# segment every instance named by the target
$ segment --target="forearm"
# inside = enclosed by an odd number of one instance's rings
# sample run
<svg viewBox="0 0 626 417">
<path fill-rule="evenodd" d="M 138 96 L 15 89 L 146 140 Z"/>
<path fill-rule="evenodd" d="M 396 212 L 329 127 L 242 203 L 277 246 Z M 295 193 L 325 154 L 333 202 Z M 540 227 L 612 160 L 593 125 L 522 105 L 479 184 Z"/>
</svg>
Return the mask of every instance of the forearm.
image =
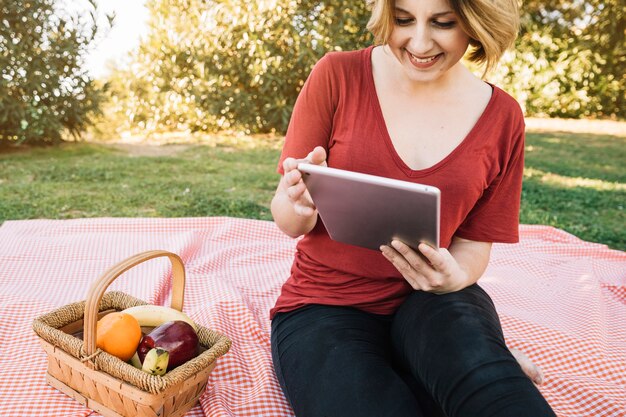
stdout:
<svg viewBox="0 0 626 417">
<path fill-rule="evenodd" d="M 472 241 L 455 237 L 449 248 L 450 253 L 456 261 L 459 267 L 465 274 L 466 286 L 476 283 L 483 274 L 487 267 L 490 257 L 492 243 L 488 242 L 484 242 Z"/>
</svg>

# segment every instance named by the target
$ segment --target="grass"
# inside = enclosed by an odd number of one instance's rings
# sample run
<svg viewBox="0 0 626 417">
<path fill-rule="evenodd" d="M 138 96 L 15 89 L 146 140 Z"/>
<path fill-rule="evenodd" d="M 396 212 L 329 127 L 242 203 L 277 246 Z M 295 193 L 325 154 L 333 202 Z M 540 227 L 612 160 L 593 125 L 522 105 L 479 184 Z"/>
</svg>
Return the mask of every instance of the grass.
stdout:
<svg viewBox="0 0 626 417">
<path fill-rule="evenodd" d="M 237 149 L 231 146 L 213 146 L 193 145 L 171 151 L 168 146 L 162 146 L 158 154 L 143 155 L 143 151 L 133 148 L 129 154 L 128 147 L 121 150 L 115 147 L 95 144 L 70 144 L 57 148 L 36 149 L 0 156 L 0 221 L 11 219 L 47 218 L 63 219 L 85 217 L 160 217 L 229 216 L 262 219 L 272 219 L 268 207 L 275 188 L 278 175 L 274 171 L 278 150 L 266 143 L 254 148 Z"/>
<path fill-rule="evenodd" d="M 55 148 L 26 149 L 0 154 L 0 220 L 43 218 L 63 219 L 85 217 L 171 217 L 228 216 L 270 220 L 269 204 L 278 179 L 275 169 L 281 143 L 280 137 L 217 137 L 207 144 L 148 146 L 119 146 L 88 143 L 70 144 Z M 550 225 L 567 231 L 585 240 L 606 244 L 615 249 L 626 250 L 624 206 L 626 202 L 625 138 L 616 136 L 562 133 L 528 133 L 527 138 L 525 171 L 521 215 L 521 223 Z"/>
<path fill-rule="evenodd" d="M 615 249 L 626 250 L 626 170 L 623 165 L 626 160 L 626 138 L 616 136 L 560 133 L 527 134 L 526 156 L 521 215 L 521 223 L 551 225 L 565 230 L 585 240 L 606 244 Z"/>
</svg>

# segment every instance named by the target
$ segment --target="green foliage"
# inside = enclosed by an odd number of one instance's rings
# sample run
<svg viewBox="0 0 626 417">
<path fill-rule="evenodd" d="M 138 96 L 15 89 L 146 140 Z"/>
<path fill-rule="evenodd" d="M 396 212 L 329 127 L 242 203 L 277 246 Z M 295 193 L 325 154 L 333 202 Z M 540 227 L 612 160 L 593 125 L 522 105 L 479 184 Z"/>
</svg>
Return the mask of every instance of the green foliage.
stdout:
<svg viewBox="0 0 626 417">
<path fill-rule="evenodd" d="M 98 30 L 95 13 L 95 0 L 88 0 L 92 8 L 91 21 L 72 16 L 53 0 L 0 0 L 0 145 L 27 143 L 59 143 L 65 134 L 76 136 L 90 123 L 90 114 L 97 111 L 102 95 L 83 67 L 83 58 L 89 46 L 93 41 Z"/>
<path fill-rule="evenodd" d="M 121 129 L 212 131 L 224 129 L 241 129 L 248 132 L 284 132 L 296 97 L 314 63 L 327 51 L 356 49 L 368 45 L 372 39 L 365 27 L 369 14 L 364 1 L 332 0 L 326 2 L 310 0 L 149 0 L 147 5 L 151 14 L 149 33 L 132 57 L 132 67 L 114 73 L 111 80 L 114 92 L 107 123 L 113 118 L 121 121 Z M 552 2 L 525 0 L 522 5 L 523 27 L 515 49 L 506 55 L 501 66 L 489 79 L 508 91 L 519 100 L 528 116 L 625 118 L 626 60 L 624 37 L 625 21 L 623 0 L 559 0 Z"/>
<path fill-rule="evenodd" d="M 598 118 L 607 117 L 621 119 L 626 118 L 626 76 L 624 70 L 626 66 L 626 3 L 622 0 L 563 0 L 548 2 L 530 0 L 523 3 L 522 31 L 515 50 L 506 56 L 502 66 L 492 79 L 510 92 L 521 102 L 527 115 L 574 118 Z"/>
<path fill-rule="evenodd" d="M 326 2 L 303 0 L 267 0 L 250 2 L 246 0 L 213 1 L 195 0 L 149 0 L 147 6 L 151 12 L 149 33 L 132 57 L 134 63 L 129 70 L 114 73 L 111 80 L 116 99 L 109 111 L 125 122 L 123 128 L 205 131 L 234 128 L 250 132 L 285 131 L 295 99 L 313 65 L 327 51 L 364 47 L 371 37 L 364 29 L 368 16 L 364 3 L 341 0 Z"/>
</svg>

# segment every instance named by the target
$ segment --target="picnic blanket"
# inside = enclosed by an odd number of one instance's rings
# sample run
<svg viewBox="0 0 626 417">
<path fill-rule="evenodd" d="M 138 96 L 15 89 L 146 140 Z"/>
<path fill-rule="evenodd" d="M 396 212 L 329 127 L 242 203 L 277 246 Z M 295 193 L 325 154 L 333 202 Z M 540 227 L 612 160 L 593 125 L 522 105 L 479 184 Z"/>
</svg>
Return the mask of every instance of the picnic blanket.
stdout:
<svg viewBox="0 0 626 417">
<path fill-rule="evenodd" d="M 231 350 L 220 359 L 199 402 L 186 416 L 293 416 L 292 412 L 279 387 L 271 365 L 269 312 L 289 272 L 296 241 L 283 235 L 272 222 L 221 217 L 164 219 L 124 218 L 6 221 L 0 228 L 0 416 L 78 416 L 97 415 L 70 398 L 50 387 L 45 382 L 46 356 L 31 327 L 34 318 L 63 305 L 85 299 L 90 283 L 117 262 L 142 251 L 162 249 L 179 254 L 185 263 L 187 275 L 184 310 L 198 323 L 227 335 L 233 342 Z M 521 243 L 513 245 L 494 244 L 491 262 L 480 282 L 494 300 L 501 318 L 507 343 L 524 351 L 544 369 L 545 383 L 539 388 L 560 417 L 626 416 L 626 253 L 583 241 L 558 229 L 540 226 L 521 226 Z M 158 258 L 135 267 L 118 278 L 108 289 L 122 291 L 154 304 L 168 304 L 171 295 L 170 266 L 166 258 Z"/>
</svg>

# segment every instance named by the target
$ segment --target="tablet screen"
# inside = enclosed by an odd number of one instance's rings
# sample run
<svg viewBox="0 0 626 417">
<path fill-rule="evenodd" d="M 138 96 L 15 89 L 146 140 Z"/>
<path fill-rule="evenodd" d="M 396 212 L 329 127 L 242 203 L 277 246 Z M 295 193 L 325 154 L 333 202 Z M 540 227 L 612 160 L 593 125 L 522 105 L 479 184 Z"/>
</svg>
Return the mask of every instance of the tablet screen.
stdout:
<svg viewBox="0 0 626 417">
<path fill-rule="evenodd" d="M 395 238 L 416 249 L 422 241 L 438 249 L 439 245 L 440 190 L 436 187 L 322 166 L 302 163 L 297 166 L 302 173 L 304 181 L 318 210 L 320 217 L 332 240 L 379 251 L 381 245 L 390 243 Z"/>
</svg>

